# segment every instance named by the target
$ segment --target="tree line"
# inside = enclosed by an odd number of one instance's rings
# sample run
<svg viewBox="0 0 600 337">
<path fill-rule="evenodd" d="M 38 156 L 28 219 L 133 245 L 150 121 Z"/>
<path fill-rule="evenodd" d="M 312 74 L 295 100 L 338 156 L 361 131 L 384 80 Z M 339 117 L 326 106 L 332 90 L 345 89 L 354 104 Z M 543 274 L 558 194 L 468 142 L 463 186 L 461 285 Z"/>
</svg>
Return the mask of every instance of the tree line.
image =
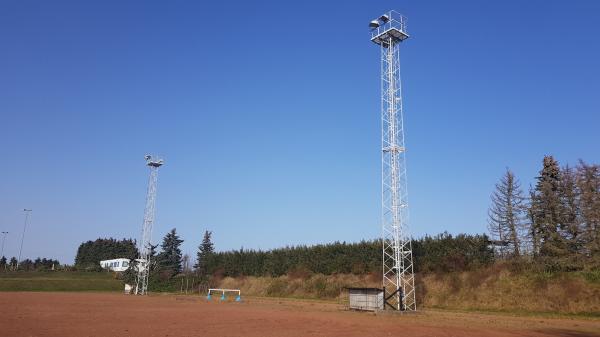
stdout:
<svg viewBox="0 0 600 337">
<path fill-rule="evenodd" d="M 496 255 L 506 259 L 516 259 L 527 257 L 551 270 L 575 270 L 600 267 L 600 166 L 588 164 L 581 160 L 576 167 L 562 166 L 551 156 L 544 156 L 543 166 L 535 180 L 535 186 L 530 186 L 527 196 L 523 191 L 519 181 L 511 170 L 507 169 L 491 196 L 491 204 L 488 212 L 489 218 L 488 227 Z"/>
<path fill-rule="evenodd" d="M 34 260 L 28 259 L 22 260 L 19 264 L 16 257 L 12 257 L 9 261 L 4 255 L 0 259 L 0 271 L 16 270 L 33 271 L 39 271 L 52 270 L 56 269 L 61 266 L 59 260 L 53 259 L 41 258 L 39 257 Z"/>
<path fill-rule="evenodd" d="M 214 253 L 209 264 L 211 268 L 210 272 L 225 276 L 277 276 L 293 273 L 344 274 L 351 273 L 356 274 L 381 273 L 382 249 L 381 239 L 376 240 L 366 240 L 356 243 L 337 242 L 310 246 L 305 245 L 281 248 L 266 251 L 245 249 Z M 493 263 L 494 257 L 486 235 L 478 235 L 462 234 L 454 236 L 447 233 L 443 233 L 433 236 L 427 236 L 411 241 L 413 253 L 414 267 L 415 272 L 463 271 L 477 268 Z"/>
<path fill-rule="evenodd" d="M 173 228 L 163 239 L 158 252 L 158 245 L 151 247 L 151 269 L 149 285 L 151 290 L 165 289 L 178 274 L 193 275 L 198 283 L 207 283 L 212 276 L 277 276 L 293 273 L 315 273 L 329 275 L 339 273 L 352 273 L 356 274 L 379 273 L 381 269 L 382 249 L 381 240 L 366 240 L 356 243 L 336 242 L 327 244 L 291 246 L 269 250 L 242 249 L 216 252 L 212 240 L 212 232 L 206 231 L 198 248 L 193 266 L 189 257 L 182 254 L 180 247 L 183 241 Z M 411 240 L 414 259 L 414 271 L 419 272 L 442 272 L 471 270 L 494 263 L 494 255 L 487 236 L 464 234 L 454 236 L 447 233 Z M 94 270 L 100 268 L 99 263 L 100 259 L 110 259 L 124 257 L 133 260 L 136 256 L 135 241 L 128 239 L 118 241 L 114 239 L 100 239 L 84 243 L 80 246 L 76 260 L 78 269 Z M 130 283 L 135 282 L 134 262 L 123 278 Z M 107 252 L 99 254 L 105 248 Z"/>
<path fill-rule="evenodd" d="M 382 248 L 381 240 L 366 240 L 356 243 L 336 242 L 309 246 L 305 245 L 291 246 L 269 250 L 244 249 L 216 252 L 211 239 L 213 232 L 206 231 L 197 252 L 196 262 L 191 269 L 182 268 L 183 259 L 179 247 L 181 242 L 174 229 L 163 238 L 162 252 L 152 257 L 152 269 L 155 279 L 166 280 L 181 272 L 192 273 L 205 282 L 211 276 L 278 276 L 291 273 L 316 273 L 328 275 L 339 273 L 363 274 L 381 271 Z M 415 262 L 414 267 L 416 272 L 460 271 L 473 269 L 493 263 L 494 257 L 487 235 L 479 235 L 461 234 L 456 236 L 446 233 L 426 237 L 411 240 Z"/>
</svg>

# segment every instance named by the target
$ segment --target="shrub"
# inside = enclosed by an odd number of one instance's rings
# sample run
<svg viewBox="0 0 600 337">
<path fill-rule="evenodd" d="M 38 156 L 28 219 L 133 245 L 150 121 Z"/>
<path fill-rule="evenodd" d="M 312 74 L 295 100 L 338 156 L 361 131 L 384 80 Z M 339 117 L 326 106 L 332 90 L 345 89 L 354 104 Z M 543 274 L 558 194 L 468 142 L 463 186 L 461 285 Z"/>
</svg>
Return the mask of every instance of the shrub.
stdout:
<svg viewBox="0 0 600 337">
<path fill-rule="evenodd" d="M 286 295 L 287 284 L 286 280 L 284 280 L 280 278 L 274 278 L 271 282 L 267 288 L 266 293 L 269 296 L 282 297 Z"/>
</svg>

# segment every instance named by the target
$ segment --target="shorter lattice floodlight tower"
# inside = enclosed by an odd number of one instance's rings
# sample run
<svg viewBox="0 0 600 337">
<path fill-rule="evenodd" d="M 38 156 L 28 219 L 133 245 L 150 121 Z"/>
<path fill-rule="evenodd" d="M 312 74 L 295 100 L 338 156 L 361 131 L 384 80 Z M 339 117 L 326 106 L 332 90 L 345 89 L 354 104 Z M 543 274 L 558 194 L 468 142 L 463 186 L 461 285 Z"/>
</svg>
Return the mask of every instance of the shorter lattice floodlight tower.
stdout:
<svg viewBox="0 0 600 337">
<path fill-rule="evenodd" d="M 137 271 L 135 293 L 137 295 L 143 295 L 147 294 L 148 284 L 151 262 L 151 248 L 152 230 L 155 217 L 155 209 L 157 186 L 157 180 L 158 168 L 164 164 L 164 160 L 149 155 L 145 155 L 146 164 L 150 169 L 150 173 L 147 192 L 141 240 L 138 247 L 139 249 L 140 257 L 137 261 Z"/>
<path fill-rule="evenodd" d="M 381 107 L 382 129 L 382 230 L 383 260 L 383 281 L 384 301 L 386 306 L 395 310 L 410 311 L 416 310 L 414 279 L 411 241 L 408 228 L 407 178 L 406 173 L 404 131 L 400 71 L 400 43 L 409 37 L 406 31 L 406 19 L 396 11 L 391 11 L 370 22 L 371 34 L 371 41 L 380 46 L 381 68 Z"/>
</svg>

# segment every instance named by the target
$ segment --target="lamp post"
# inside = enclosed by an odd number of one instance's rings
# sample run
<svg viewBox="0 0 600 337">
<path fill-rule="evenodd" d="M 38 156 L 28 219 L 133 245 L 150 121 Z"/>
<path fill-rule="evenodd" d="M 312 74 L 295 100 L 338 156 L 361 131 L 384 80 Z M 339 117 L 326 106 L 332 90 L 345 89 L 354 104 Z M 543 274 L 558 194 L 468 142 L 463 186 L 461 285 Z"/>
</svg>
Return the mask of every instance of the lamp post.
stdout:
<svg viewBox="0 0 600 337">
<path fill-rule="evenodd" d="M 4 256 L 3 254 L 5 242 L 6 236 L 9 232 L 7 231 L 2 231 L 1 234 L 3 235 L 2 246 L 0 254 L 0 258 Z M 6 271 L 6 263 L 4 267 L 5 269 Z"/>
<path fill-rule="evenodd" d="M 19 255 L 17 262 L 17 270 L 21 261 L 21 257 L 24 239 L 25 234 L 28 221 L 29 215 L 32 210 L 30 209 L 24 209 L 25 217 L 24 225 L 23 230 L 21 242 L 20 246 Z"/>
<path fill-rule="evenodd" d="M 4 256 L 3 253 L 5 243 L 6 235 L 10 232 L 6 231 L 2 231 L 1 234 L 3 235 L 2 246 L 0 254 L 0 258 L 2 256 Z"/>
</svg>

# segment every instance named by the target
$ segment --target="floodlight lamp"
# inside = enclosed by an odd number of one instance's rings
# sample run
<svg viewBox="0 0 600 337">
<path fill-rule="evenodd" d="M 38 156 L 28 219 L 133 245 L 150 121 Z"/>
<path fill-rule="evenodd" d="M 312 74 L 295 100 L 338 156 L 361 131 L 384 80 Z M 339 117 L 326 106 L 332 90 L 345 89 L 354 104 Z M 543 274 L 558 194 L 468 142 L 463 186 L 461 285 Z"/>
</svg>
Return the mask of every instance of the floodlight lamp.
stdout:
<svg viewBox="0 0 600 337">
<path fill-rule="evenodd" d="M 390 20 L 388 15 L 387 14 L 383 14 L 385 15 L 380 16 L 379 20 L 380 20 L 384 23 L 386 23 Z"/>
<path fill-rule="evenodd" d="M 373 20 L 369 23 L 369 27 L 373 29 L 378 28 L 380 25 L 379 21 L 376 19 L 374 20 Z"/>
</svg>

